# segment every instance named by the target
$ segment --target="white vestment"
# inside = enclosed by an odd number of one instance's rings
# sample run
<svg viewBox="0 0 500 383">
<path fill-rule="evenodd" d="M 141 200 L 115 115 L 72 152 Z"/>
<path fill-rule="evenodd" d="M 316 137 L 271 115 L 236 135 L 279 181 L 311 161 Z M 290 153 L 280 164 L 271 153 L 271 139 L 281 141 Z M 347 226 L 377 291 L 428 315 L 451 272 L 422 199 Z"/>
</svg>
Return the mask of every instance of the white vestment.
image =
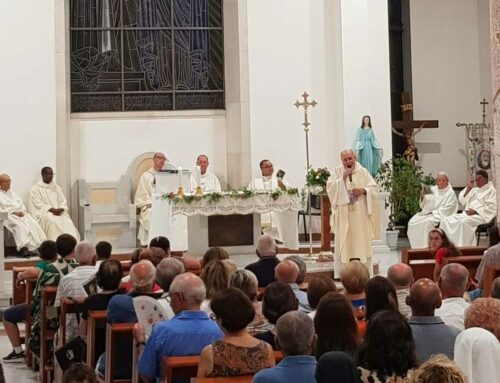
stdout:
<svg viewBox="0 0 500 383">
<path fill-rule="evenodd" d="M 5 227 L 13 234 L 18 251 L 24 247 L 28 248 L 29 252 L 35 250 L 43 241 L 47 239 L 45 234 L 36 221 L 28 213 L 21 198 L 10 189 L 8 191 L 0 190 L 0 211 L 3 212 L 9 213 L 7 219 L 4 223 Z M 21 212 L 25 213 L 23 217 L 18 217 L 12 213 Z"/>
<path fill-rule="evenodd" d="M 269 213 L 261 214 L 261 223 L 262 231 L 267 234 L 280 241 L 283 241 L 283 230 L 281 222 L 283 218 L 282 213 L 271 212 Z M 252 180 L 248 186 L 248 190 L 256 191 L 271 192 L 280 188 L 278 184 L 278 178 L 273 176 L 270 177 L 266 176 L 262 176 Z M 290 186 L 286 180 L 281 180 L 286 187 Z"/>
<path fill-rule="evenodd" d="M 54 182 L 47 184 L 40 180 L 32 189 L 30 194 L 29 209 L 30 213 L 35 219 L 45 233 L 48 239 L 55 241 L 60 234 L 70 234 L 79 241 L 80 236 L 68 213 L 67 201 L 61 188 Z M 64 209 L 61 215 L 57 216 L 48 211 L 52 208 Z"/>
<path fill-rule="evenodd" d="M 138 232 L 138 238 L 142 246 L 147 246 L 149 239 L 151 204 L 151 197 L 154 191 L 155 185 L 155 177 L 157 173 L 154 168 L 150 168 L 141 175 L 134 198 L 134 203 L 140 211 L 139 216 L 139 220 L 140 226 Z"/>
<path fill-rule="evenodd" d="M 210 171 L 206 170 L 205 174 L 200 174 L 199 185 L 201 188 L 202 192 L 207 193 L 216 192 L 220 192 L 222 191 L 220 183 L 216 175 Z M 191 173 L 190 180 L 191 189 L 194 193 L 198 184 L 197 177 L 196 173 Z"/>
<path fill-rule="evenodd" d="M 459 202 L 465 206 L 463 212 L 458 214 L 454 214 L 448 217 L 443 218 L 441 222 L 440 227 L 447 235 L 450 240 L 457 246 L 471 246 L 475 245 L 475 231 L 478 225 L 490 222 L 496 215 L 497 208 L 496 191 L 491 181 L 480 188 L 476 187 L 472 188 L 469 193 L 465 195 L 466 188 L 462 190 L 459 195 Z M 478 214 L 468 216 L 465 212 L 468 209 L 474 209 Z"/>
<path fill-rule="evenodd" d="M 331 226 L 335 236 L 335 250 L 334 255 L 337 260 L 335 269 L 341 267 L 338 260 L 343 264 L 347 263 L 353 258 L 357 258 L 368 266 L 371 274 L 371 260 L 373 253 L 372 240 L 380 238 L 377 196 L 378 186 L 368 171 L 356 162 L 352 175 L 352 183 L 347 177 L 344 182 L 343 177 L 344 166 L 337 167 L 327 183 L 327 191 L 331 204 L 332 211 Z M 367 194 L 354 198 L 349 192 L 354 188 L 364 188 Z M 335 270 L 336 277 L 341 270 Z"/>
<path fill-rule="evenodd" d="M 428 248 L 428 233 L 438 225 L 444 217 L 456 214 L 458 207 L 458 200 L 452 187 L 449 183 L 448 186 L 440 190 L 437 186 L 431 186 L 431 194 L 426 194 L 420 202 L 420 208 L 423 210 L 415 215 L 409 220 L 407 233 L 411 248 Z"/>
</svg>

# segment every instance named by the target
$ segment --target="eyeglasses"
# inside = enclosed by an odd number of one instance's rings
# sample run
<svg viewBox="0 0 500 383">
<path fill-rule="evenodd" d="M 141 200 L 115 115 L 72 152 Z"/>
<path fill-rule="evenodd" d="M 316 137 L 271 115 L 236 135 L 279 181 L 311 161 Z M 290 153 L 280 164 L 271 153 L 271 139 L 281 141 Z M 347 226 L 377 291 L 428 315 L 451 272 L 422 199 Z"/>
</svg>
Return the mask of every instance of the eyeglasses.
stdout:
<svg viewBox="0 0 500 383">
<path fill-rule="evenodd" d="M 261 167 L 263 168 L 272 168 L 273 167 L 272 163 L 271 165 L 267 165 Z"/>
<path fill-rule="evenodd" d="M 160 156 L 155 156 L 154 159 L 157 159 L 166 160 L 166 157 Z"/>
</svg>

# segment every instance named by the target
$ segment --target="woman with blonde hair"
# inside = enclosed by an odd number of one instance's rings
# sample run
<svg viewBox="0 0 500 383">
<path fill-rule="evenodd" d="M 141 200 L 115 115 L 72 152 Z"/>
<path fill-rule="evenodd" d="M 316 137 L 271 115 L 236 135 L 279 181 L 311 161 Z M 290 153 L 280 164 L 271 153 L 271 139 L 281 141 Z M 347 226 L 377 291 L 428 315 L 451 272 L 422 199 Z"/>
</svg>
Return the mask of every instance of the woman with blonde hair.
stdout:
<svg viewBox="0 0 500 383">
<path fill-rule="evenodd" d="M 222 260 L 215 260 L 208 263 L 203 269 L 200 276 L 204 283 L 206 288 L 206 300 L 201 304 L 201 309 L 210 315 L 211 313 L 209 302 L 214 297 L 228 286 L 228 278 L 230 273 L 237 270 L 236 264 L 231 259 L 226 259 Z"/>
<path fill-rule="evenodd" d="M 439 355 L 434 355 L 420 366 L 414 373 L 408 383 L 468 383 L 467 379 L 464 374 L 458 366 L 444 354 L 437 354 Z"/>
</svg>

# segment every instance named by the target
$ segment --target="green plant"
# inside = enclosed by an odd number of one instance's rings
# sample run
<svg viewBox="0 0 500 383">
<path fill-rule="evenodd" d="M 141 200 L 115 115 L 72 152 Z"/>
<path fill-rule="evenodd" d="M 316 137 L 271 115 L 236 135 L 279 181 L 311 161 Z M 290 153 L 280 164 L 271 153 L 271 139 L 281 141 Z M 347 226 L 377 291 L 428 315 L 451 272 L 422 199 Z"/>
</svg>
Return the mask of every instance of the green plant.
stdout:
<svg viewBox="0 0 500 383">
<path fill-rule="evenodd" d="M 311 186 L 319 186 L 325 188 L 328 180 L 331 174 L 329 170 L 326 168 L 327 167 L 314 169 L 315 168 L 310 167 L 306 175 L 306 185 Z"/>
<path fill-rule="evenodd" d="M 383 163 L 380 168 L 375 178 L 376 181 L 383 191 L 389 193 L 389 196 L 385 203 L 388 208 L 390 205 L 389 225 L 389 229 L 393 230 L 396 223 L 406 223 L 413 215 L 419 211 L 419 204 L 420 192 L 423 185 L 434 185 L 434 178 L 429 174 L 424 174 L 421 166 L 412 164 L 400 156 L 396 157 Z"/>
</svg>

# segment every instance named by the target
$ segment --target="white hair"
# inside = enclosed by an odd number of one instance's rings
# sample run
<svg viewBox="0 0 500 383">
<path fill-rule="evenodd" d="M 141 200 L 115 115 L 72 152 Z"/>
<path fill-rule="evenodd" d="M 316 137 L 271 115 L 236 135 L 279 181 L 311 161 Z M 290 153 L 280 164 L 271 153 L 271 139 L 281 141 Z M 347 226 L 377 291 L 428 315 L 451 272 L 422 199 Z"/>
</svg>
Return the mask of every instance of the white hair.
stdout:
<svg viewBox="0 0 500 383">
<path fill-rule="evenodd" d="M 438 176 L 442 176 L 446 177 L 447 180 L 449 180 L 449 177 L 447 173 L 443 171 L 439 171 L 437 174 L 436 179 Z"/>
<path fill-rule="evenodd" d="M 156 268 L 156 281 L 165 292 L 168 291 L 173 280 L 176 276 L 186 271 L 182 262 L 175 258 L 163 258 Z"/>
<path fill-rule="evenodd" d="M 132 266 L 130 270 L 130 279 L 133 289 L 150 285 L 154 284 L 156 270 L 153 264 L 148 260 L 141 260 Z"/>
<path fill-rule="evenodd" d="M 90 242 L 82 241 L 75 246 L 74 253 L 75 257 L 79 264 L 86 265 L 91 265 L 93 262 L 95 257 L 96 251 L 95 253 L 95 248 Z"/>
<path fill-rule="evenodd" d="M 279 344 L 281 347 L 285 356 L 306 355 L 310 355 L 314 333 L 314 326 L 313 321 L 309 316 L 302 312 L 298 311 L 291 311 L 282 315 L 278 320 L 276 326 L 276 331 Z"/>
<path fill-rule="evenodd" d="M 186 272 L 175 277 L 170 287 L 169 293 L 178 293 L 182 294 L 185 300 L 197 304 L 201 304 L 205 300 L 206 296 L 206 289 L 203 280 L 199 277 L 192 273 Z"/>
</svg>

